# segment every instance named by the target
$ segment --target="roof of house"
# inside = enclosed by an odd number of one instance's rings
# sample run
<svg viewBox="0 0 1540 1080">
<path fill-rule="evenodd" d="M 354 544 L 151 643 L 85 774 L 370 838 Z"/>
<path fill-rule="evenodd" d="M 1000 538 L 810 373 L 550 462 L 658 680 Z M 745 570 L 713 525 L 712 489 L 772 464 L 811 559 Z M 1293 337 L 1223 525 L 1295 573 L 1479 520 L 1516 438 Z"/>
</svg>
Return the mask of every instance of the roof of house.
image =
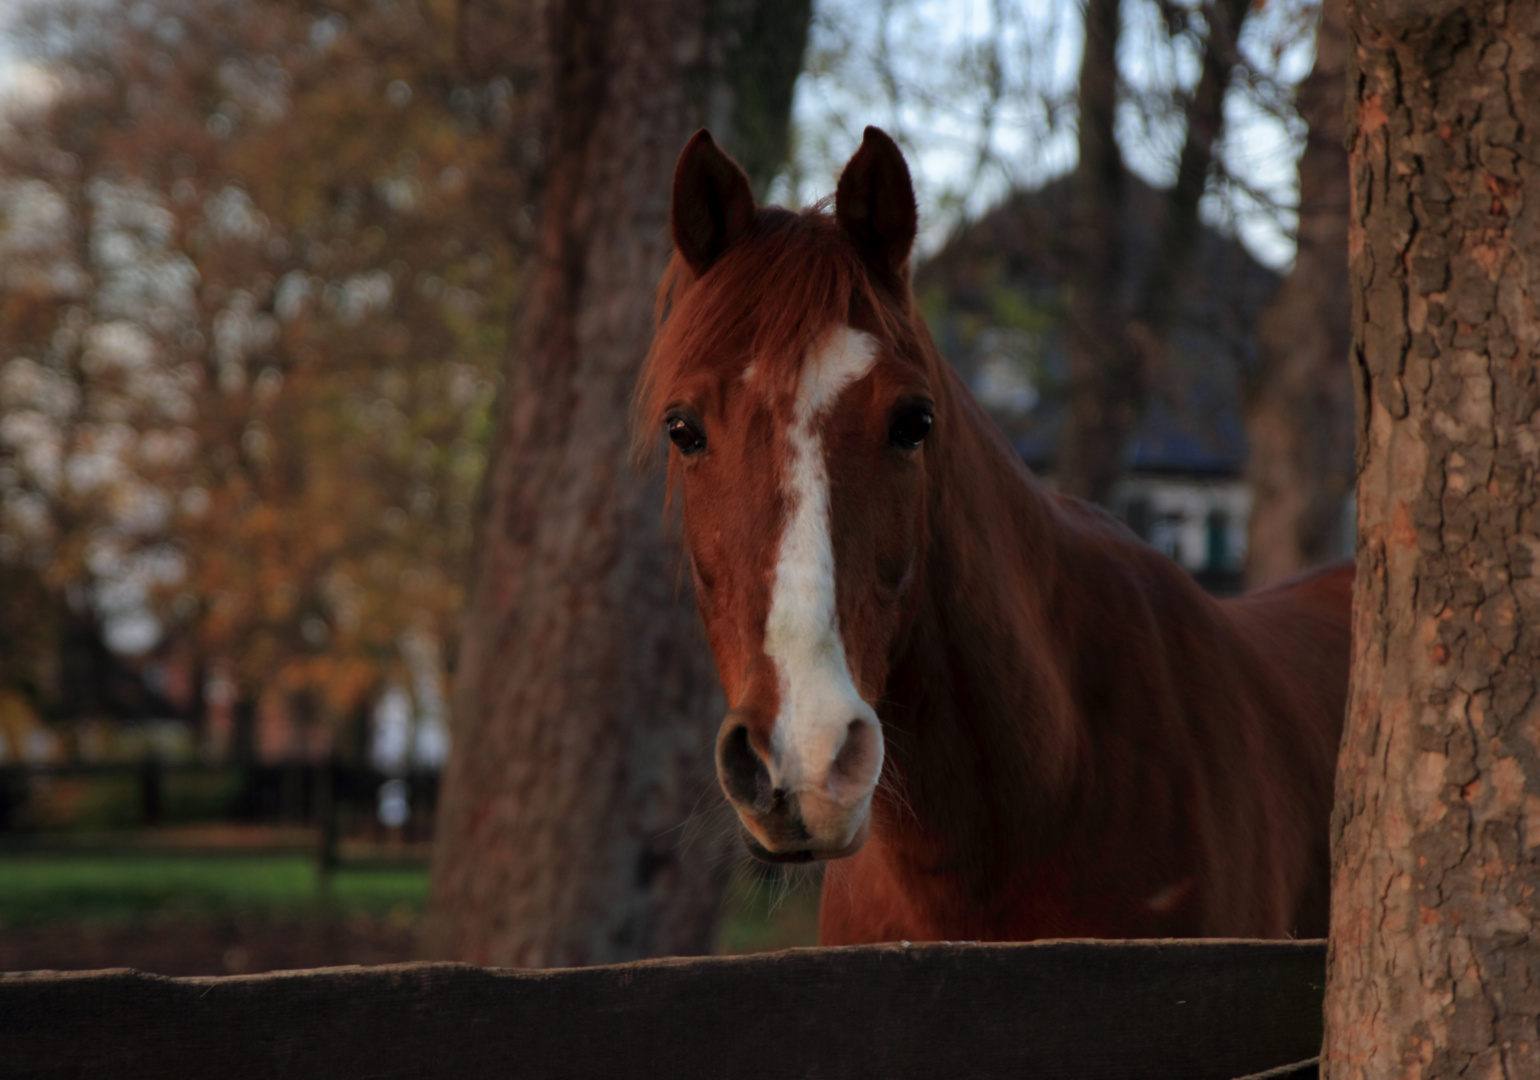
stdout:
<svg viewBox="0 0 1540 1080">
<path fill-rule="evenodd" d="M 1036 190 L 1018 192 L 955 237 L 916 271 L 916 289 L 938 345 L 991 411 L 1031 466 L 1050 471 L 1063 422 L 1067 359 L 1060 331 L 1063 287 L 1074 251 L 1067 232 L 1073 179 L 1064 177 Z M 1279 282 L 1278 275 L 1257 263 L 1237 241 L 1202 225 L 1189 272 L 1180 286 L 1170 346 L 1162 370 L 1150 374 L 1151 397 L 1128 451 L 1131 472 L 1238 475 L 1247 457 L 1241 387 L 1257 363 L 1254 324 Z M 1129 174 L 1125 237 L 1123 295 L 1132 296 L 1153 255 L 1164 194 Z"/>
</svg>

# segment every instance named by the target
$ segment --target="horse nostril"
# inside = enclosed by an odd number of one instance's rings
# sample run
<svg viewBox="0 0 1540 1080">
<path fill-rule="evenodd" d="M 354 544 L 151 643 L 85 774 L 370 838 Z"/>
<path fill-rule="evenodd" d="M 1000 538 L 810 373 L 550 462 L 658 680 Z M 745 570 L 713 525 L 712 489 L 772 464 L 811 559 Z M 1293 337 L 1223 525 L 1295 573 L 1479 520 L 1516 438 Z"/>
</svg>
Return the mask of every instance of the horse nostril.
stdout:
<svg viewBox="0 0 1540 1080">
<path fill-rule="evenodd" d="M 878 726 L 868 720 L 857 718 L 848 724 L 845 740 L 841 746 L 830 769 L 829 777 L 831 786 L 864 788 L 874 783 L 881 764 L 882 744 Z"/>
<path fill-rule="evenodd" d="M 766 765 L 751 745 L 746 725 L 738 724 L 725 733 L 719 741 L 717 758 L 719 779 L 730 798 L 737 802 L 748 804 L 762 814 L 772 809 L 773 798 L 771 778 Z"/>
</svg>

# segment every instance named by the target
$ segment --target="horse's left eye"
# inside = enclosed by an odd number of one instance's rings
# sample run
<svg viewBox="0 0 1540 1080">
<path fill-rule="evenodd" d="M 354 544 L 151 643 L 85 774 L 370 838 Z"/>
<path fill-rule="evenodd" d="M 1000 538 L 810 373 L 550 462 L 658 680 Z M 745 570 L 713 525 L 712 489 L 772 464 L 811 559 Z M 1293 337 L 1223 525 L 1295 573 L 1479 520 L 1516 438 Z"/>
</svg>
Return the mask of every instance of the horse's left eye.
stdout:
<svg viewBox="0 0 1540 1080">
<path fill-rule="evenodd" d="M 892 445 L 908 450 L 913 450 L 919 447 L 930 430 L 933 423 L 932 405 L 914 406 L 905 410 L 894 419 L 889 430 L 889 441 Z"/>
<path fill-rule="evenodd" d="M 672 414 L 665 419 L 665 427 L 668 437 L 684 456 L 691 456 L 705 450 L 706 442 L 704 433 L 690 419 L 678 414 Z"/>
</svg>

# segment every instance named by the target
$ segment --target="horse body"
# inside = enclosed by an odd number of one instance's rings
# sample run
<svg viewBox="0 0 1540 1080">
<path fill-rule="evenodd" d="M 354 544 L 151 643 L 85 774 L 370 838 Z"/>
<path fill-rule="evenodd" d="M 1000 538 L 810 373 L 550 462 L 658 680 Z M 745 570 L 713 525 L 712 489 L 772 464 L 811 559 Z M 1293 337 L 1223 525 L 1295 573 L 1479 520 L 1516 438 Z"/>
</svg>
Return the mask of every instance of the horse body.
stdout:
<svg viewBox="0 0 1540 1080">
<path fill-rule="evenodd" d="M 757 208 L 738 169 L 701 134 L 682 155 L 673 196 L 676 258 L 662 292 L 667 307 L 638 398 L 646 427 L 662 419 L 676 448 L 670 478 L 683 497 L 686 540 L 699 604 L 731 708 L 718 739 L 718 772 L 751 852 L 774 861 L 827 860 L 820 934 L 825 944 L 891 940 L 1017 940 L 1072 936 L 1276 936 L 1325 932 L 1327 823 L 1348 672 L 1350 570 L 1335 569 L 1234 601 L 1218 601 L 1100 510 L 1053 493 L 1032 476 L 936 351 L 909 291 L 907 261 L 916 222 L 907 168 L 887 137 L 872 129 L 841 180 L 834 214 Z"/>
<path fill-rule="evenodd" d="M 1329 873 L 1326 826 L 1347 681 L 1351 567 L 1330 570 L 1241 600 L 1215 602 L 1183 571 L 1092 507 L 1053 494 L 1029 474 L 953 377 L 936 425 L 968 432 L 931 456 L 934 499 L 923 606 L 890 672 L 881 705 L 891 773 L 878 790 L 871 837 L 861 852 L 826 867 L 820 938 L 827 944 L 885 940 L 1026 940 L 1050 937 L 1116 937 L 1325 935 Z"/>
</svg>

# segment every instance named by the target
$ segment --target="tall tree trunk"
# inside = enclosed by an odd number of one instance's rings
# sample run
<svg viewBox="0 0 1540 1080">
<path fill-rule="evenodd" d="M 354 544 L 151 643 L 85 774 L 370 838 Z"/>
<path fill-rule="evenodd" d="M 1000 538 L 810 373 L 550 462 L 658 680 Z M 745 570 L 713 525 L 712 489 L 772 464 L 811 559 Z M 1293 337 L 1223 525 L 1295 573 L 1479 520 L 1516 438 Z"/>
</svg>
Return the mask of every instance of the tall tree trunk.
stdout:
<svg viewBox="0 0 1540 1080">
<path fill-rule="evenodd" d="M 1118 83 L 1116 56 L 1121 29 L 1120 0 L 1087 0 L 1085 18 L 1085 48 L 1080 72 L 1078 150 L 1071 238 L 1072 252 L 1066 309 L 1066 341 L 1070 372 L 1067 418 L 1058 453 L 1057 480 L 1062 491 L 1106 505 L 1123 470 L 1126 449 L 1144 410 L 1149 372 L 1161 363 L 1173 325 L 1177 299 L 1199 231 L 1198 209 L 1223 125 L 1223 101 L 1237 57 L 1236 44 L 1252 0 L 1213 0 L 1203 8 L 1207 25 L 1200 76 L 1185 110 L 1186 131 L 1175 184 L 1166 194 L 1154 250 L 1131 296 L 1125 278 L 1125 247 L 1133 221 L 1125 205 L 1124 165 L 1113 133 Z"/>
<path fill-rule="evenodd" d="M 771 183 L 789 156 L 790 115 L 795 84 L 805 53 L 812 12 L 812 0 L 715 0 L 707 5 L 706 32 L 714 52 L 695 93 L 705 105 L 704 121 L 719 144 L 729 150 L 750 177 L 757 200 L 765 201 Z"/>
<path fill-rule="evenodd" d="M 1069 364 L 1069 393 L 1066 424 L 1057 453 L 1056 471 L 1058 487 L 1069 494 L 1105 503 L 1122 468 L 1123 449 L 1138 419 L 1143 399 L 1142 371 L 1126 330 L 1130 309 L 1124 290 L 1124 164 L 1114 131 L 1118 83 L 1117 44 L 1121 34 L 1121 0 L 1087 0 L 1085 7 L 1085 40 L 1078 92 L 1078 152 L 1070 227 L 1071 267 L 1067 283 L 1065 341 Z"/>
<path fill-rule="evenodd" d="M 1331 1077 L 1540 1077 L 1540 695 L 1540 505 L 1540 60 L 1540 4 L 1462 4 L 1447 0 L 1356 0 L 1348 6 L 1356 111 L 1350 123 L 1353 218 L 1349 242 L 1359 433 L 1359 538 L 1353 682 L 1337 786 L 1324 1074 Z"/>
<path fill-rule="evenodd" d="M 683 845 L 680 828 L 714 780 L 712 764 L 719 692 L 689 596 L 680 594 L 677 553 L 666 535 L 661 482 L 634 476 L 629 459 L 628 402 L 650 336 L 654 289 L 667 257 L 667 212 L 674 159 L 728 75 L 724 68 L 774 0 L 551 0 L 513 6 L 512 18 L 534 28 L 505 63 L 532 76 L 515 84 L 531 95 L 540 151 L 532 202 L 537 231 L 525 281 L 525 303 L 490 461 L 454 691 L 454 725 L 434 865 L 427 946 L 433 955 L 483 964 L 541 966 L 599 963 L 708 950 L 720 893 L 720 855 L 712 844 Z M 771 48 L 784 64 L 763 74 L 755 95 L 733 88 L 732 131 L 784 141 L 790 95 L 808 30 L 805 1 L 800 22 L 769 20 L 795 40 Z M 783 110 L 776 116 L 743 116 L 761 101 Z"/>
<path fill-rule="evenodd" d="M 1145 371 L 1161 358 L 1174 322 L 1177 302 L 1200 230 L 1199 209 L 1224 124 L 1223 103 L 1238 56 L 1238 36 L 1254 0 L 1214 0 L 1203 7 L 1207 25 L 1200 76 L 1185 110 L 1187 129 L 1179 159 L 1176 179 L 1166 198 L 1156 251 L 1146 270 L 1134 315 L 1133 337 L 1136 345 L 1146 354 Z"/>
<path fill-rule="evenodd" d="M 1295 265 L 1263 313 L 1257 332 L 1262 364 L 1247 389 L 1246 418 L 1250 447 L 1246 477 L 1253 499 L 1248 534 L 1246 578 L 1252 588 L 1337 557 L 1342 547 L 1342 502 L 1352 483 L 1353 395 L 1348 353 L 1351 337 L 1347 261 L 1349 187 L 1345 127 L 1348 46 L 1342 0 L 1324 0 L 1313 70 L 1299 87 L 1297 102 L 1308 131 L 1299 164 L 1300 202 Z"/>
</svg>

